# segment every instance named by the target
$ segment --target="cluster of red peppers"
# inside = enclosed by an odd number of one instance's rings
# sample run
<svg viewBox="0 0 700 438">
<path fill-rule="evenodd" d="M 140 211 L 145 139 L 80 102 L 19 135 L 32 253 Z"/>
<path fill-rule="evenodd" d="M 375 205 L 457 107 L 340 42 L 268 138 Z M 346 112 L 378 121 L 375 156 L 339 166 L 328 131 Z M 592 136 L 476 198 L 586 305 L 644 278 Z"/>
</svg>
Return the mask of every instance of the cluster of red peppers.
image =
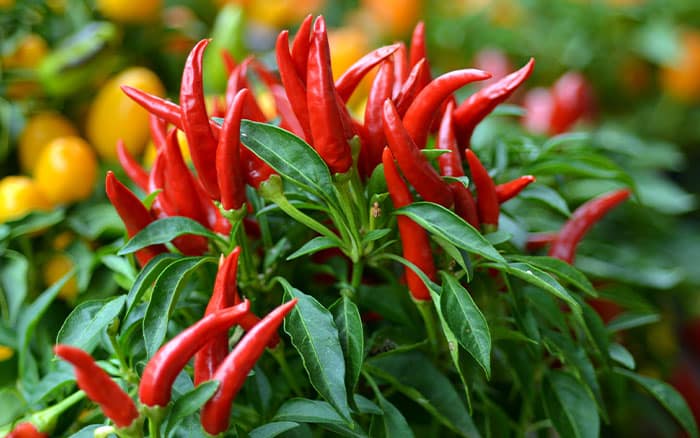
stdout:
<svg viewBox="0 0 700 438">
<path fill-rule="evenodd" d="M 142 373 L 138 390 L 138 397 L 145 410 L 167 407 L 170 401 L 172 388 L 176 378 L 194 356 L 194 385 L 213 380 L 219 383 L 217 391 L 201 410 L 201 423 L 207 432 L 214 435 L 224 432 L 228 429 L 231 406 L 236 395 L 243 385 L 248 374 L 266 348 L 274 348 L 279 341 L 277 330 L 284 318 L 296 304 L 297 298 L 278 306 L 262 319 L 251 313 L 249 300 L 241 300 L 236 285 L 236 274 L 240 251 L 237 247 L 226 258 L 222 257 L 216 278 L 214 289 L 204 315 L 200 320 L 163 345 L 147 363 Z M 56 355 L 73 365 L 78 385 L 92 401 L 99 405 L 105 416 L 111 419 L 120 434 L 140 436 L 140 430 L 143 426 L 142 416 L 133 400 L 94 360 L 88 353 L 78 348 L 67 345 L 57 345 L 54 349 Z M 10 437 L 43 436 L 30 423 L 23 423 L 15 428 Z M 246 333 L 229 353 L 228 330 L 236 325 L 240 326 Z M 30 429 L 40 435 L 26 435 Z"/>
</svg>

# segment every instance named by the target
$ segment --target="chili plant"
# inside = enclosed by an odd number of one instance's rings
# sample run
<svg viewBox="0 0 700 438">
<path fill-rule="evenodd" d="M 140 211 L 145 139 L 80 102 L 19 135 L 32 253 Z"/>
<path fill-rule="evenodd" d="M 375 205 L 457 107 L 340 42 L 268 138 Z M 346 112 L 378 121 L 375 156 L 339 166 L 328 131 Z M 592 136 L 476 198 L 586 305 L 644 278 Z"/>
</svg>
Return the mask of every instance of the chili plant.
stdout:
<svg viewBox="0 0 700 438">
<path fill-rule="evenodd" d="M 106 436 L 246 435 L 255 436 L 506 436 L 556 432 L 561 436 L 599 436 L 601 424 L 615 421 L 608 413 L 621 379 L 637 383 L 656 397 L 688 435 L 697 436 L 696 424 L 683 398 L 668 384 L 636 373 L 634 360 L 617 333 L 623 325 L 604 322 L 597 288 L 574 264 L 577 247 L 589 229 L 615 215 L 614 207 L 634 196 L 634 181 L 611 164 L 608 172 L 594 175 L 619 182 L 617 189 L 582 203 L 571 214 L 545 158 L 522 175 L 509 175 L 473 137 L 476 127 L 523 83 L 535 67 L 535 60 L 458 104 L 454 93 L 468 84 L 491 77 L 488 72 L 466 68 L 434 77 L 427 64 L 423 24 L 418 25 L 409 46 L 399 43 L 370 52 L 334 81 L 324 18 L 307 17 L 290 46 L 288 32 L 281 32 L 275 48 L 277 72 L 253 57 L 236 64 L 230 60 L 224 110 L 212 117 L 204 103 L 202 59 L 209 41 L 199 41 L 186 61 L 178 104 L 127 87 L 124 91 L 152 114 L 151 133 L 159 153 L 151 169 L 144 169 L 120 146 L 119 160 L 135 187 L 133 191 L 108 172 L 106 192 L 126 227 L 128 241 L 117 251 L 128 291 L 99 301 L 85 301 L 74 309 L 57 335 L 56 355 L 74 365 L 74 372 L 47 352 L 31 351 L 28 336 L 61 287 L 60 282 L 41 294 L 20 318 L 20 390 L 31 404 L 2 430 L 29 423 L 43 433 Z M 362 79 L 376 67 L 364 115 L 352 114 L 345 104 Z M 277 114 L 270 120 L 260 108 L 259 89 L 272 94 Z M 182 156 L 175 130 L 186 133 L 193 169 Z M 507 205 L 522 195 L 524 204 L 510 210 Z M 573 167 L 587 165 L 566 154 Z M 521 112 L 506 106 L 501 116 Z M 141 269 L 130 277 L 131 262 Z M 524 205 L 531 215 L 517 217 Z M 532 223 L 531 216 L 552 219 Z"/>
</svg>

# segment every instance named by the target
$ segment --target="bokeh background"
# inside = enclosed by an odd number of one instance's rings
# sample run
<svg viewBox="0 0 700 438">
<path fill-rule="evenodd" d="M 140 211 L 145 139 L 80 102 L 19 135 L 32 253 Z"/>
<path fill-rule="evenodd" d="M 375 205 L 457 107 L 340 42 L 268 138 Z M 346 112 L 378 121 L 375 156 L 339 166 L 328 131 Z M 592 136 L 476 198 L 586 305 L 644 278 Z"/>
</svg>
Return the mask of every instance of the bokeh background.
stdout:
<svg viewBox="0 0 700 438">
<path fill-rule="evenodd" d="M 478 128 L 473 143 L 508 142 L 514 129 L 536 139 L 555 134 L 554 145 L 570 144 L 582 151 L 595 151 L 589 162 L 568 170 L 578 177 L 561 185 L 569 205 L 624 184 L 634 184 L 640 202 L 622 207 L 610 222 L 595 229 L 582 247 L 576 266 L 595 278 L 615 278 L 615 283 L 598 282 L 602 294 L 625 304 L 626 313 L 610 322 L 626 329 L 623 342 L 635 356 L 640 373 L 668 380 L 684 394 L 696 417 L 700 418 L 700 223 L 697 194 L 700 190 L 700 4 L 698 0 L 341 0 L 190 1 L 160 0 L 0 0 L 0 285 L 2 289 L 0 339 L 0 425 L 13 418 L 13 313 L 42 289 L 76 266 L 78 274 L 62 290 L 62 307 L 48 324 L 60 327 L 63 314 L 82 301 L 110 295 L 119 286 L 121 266 L 114 255 L 121 224 L 105 199 L 101 181 L 106 169 L 120 170 L 116 160 L 115 140 L 123 138 L 129 150 L 147 166 L 153 158 L 146 114 L 121 93 L 118 86 L 128 84 L 176 100 L 184 58 L 198 39 L 214 38 L 205 60 L 206 88 L 213 106 L 227 83 L 222 50 L 238 62 L 253 53 L 274 68 L 272 49 L 279 30 L 294 29 L 308 13 L 323 14 L 329 23 L 333 70 L 340 73 L 376 45 L 409 40 L 416 22 L 425 21 L 431 67 L 434 73 L 471 66 L 503 76 L 536 58 L 534 74 L 503 111 Z M 675 434 L 675 424 L 651 398 L 641 395 L 620 404 L 605 431 L 626 436 Z M 579 107 L 564 123 L 552 123 L 553 97 L 574 89 Z M 351 103 L 361 113 L 369 81 Z M 539 216 L 528 221 L 547 231 L 553 219 Z M 527 154 L 527 142 L 518 145 Z"/>
</svg>

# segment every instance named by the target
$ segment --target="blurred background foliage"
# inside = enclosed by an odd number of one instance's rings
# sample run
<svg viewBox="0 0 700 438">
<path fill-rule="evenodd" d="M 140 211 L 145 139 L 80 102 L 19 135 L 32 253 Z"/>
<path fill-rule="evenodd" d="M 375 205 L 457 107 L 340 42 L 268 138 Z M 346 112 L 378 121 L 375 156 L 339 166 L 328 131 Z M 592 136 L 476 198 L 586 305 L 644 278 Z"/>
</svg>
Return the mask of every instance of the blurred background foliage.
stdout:
<svg viewBox="0 0 700 438">
<path fill-rule="evenodd" d="M 329 23 L 334 72 L 341 72 L 372 47 L 398 40 L 407 41 L 417 20 L 426 22 L 431 68 L 435 73 L 474 65 L 502 77 L 535 57 L 536 70 L 525 86 L 547 95 L 567 72 L 582 74 L 587 108 L 564 129 L 522 127 L 515 116 L 533 108 L 535 96 L 522 89 L 507 108 L 477 128 L 472 145 L 501 177 L 531 173 L 557 186 L 567 212 L 588 198 L 623 185 L 633 185 L 639 201 L 623 206 L 583 242 L 575 265 L 597 279 L 602 296 L 613 297 L 627 311 L 615 321 L 629 326 L 624 338 L 642 373 L 697 387 L 696 393 L 683 392 L 696 416 L 700 415 L 700 376 L 696 354 L 700 353 L 700 335 L 695 334 L 696 319 L 700 314 L 700 217 L 697 208 L 700 174 L 695 166 L 700 158 L 700 3 L 696 0 L 339 0 L 196 1 L 192 0 L 0 0 L 0 179 L 0 210 L 5 209 L 0 226 L 0 286 L 5 290 L 0 337 L 0 371 L 12 358 L 12 316 L 25 300 L 76 266 L 76 281 L 66 286 L 64 310 L 85 299 L 110 295 L 131 273 L 112 255 L 122 227 L 103 194 L 101 178 L 107 168 L 118 170 L 114 162 L 113 136 L 130 136 L 129 148 L 147 163 L 151 156 L 145 116 L 129 108 L 117 85 L 127 83 L 150 88 L 156 93 L 176 99 L 183 62 L 193 43 L 206 36 L 215 38 L 204 62 L 207 92 L 215 96 L 225 89 L 225 69 L 217 51 L 226 50 L 238 61 L 253 52 L 273 66 L 272 48 L 279 29 L 294 29 L 307 13 L 323 13 Z M 99 159 L 75 157 L 74 168 L 97 167 L 95 182 L 80 180 L 92 188 L 88 194 L 74 193 L 57 202 L 41 198 L 41 181 L 76 177 L 36 162 L 51 141 L 67 135 L 85 138 Z M 510 202 L 504 228 L 513 233 L 555 230 L 563 215 L 533 208 L 532 200 L 561 207 L 560 199 L 534 187 L 524 201 Z M 629 401 L 629 409 L 615 413 L 613 424 L 625 425 L 625 436 L 650 429 L 665 436 L 673 422 L 646 397 Z M 19 280 L 21 292 L 11 297 L 7 292 Z M 361 110 L 363 92 L 353 98 Z M 547 141 L 546 134 L 559 134 Z M 1 373 L 10 382 L 13 375 Z"/>
</svg>

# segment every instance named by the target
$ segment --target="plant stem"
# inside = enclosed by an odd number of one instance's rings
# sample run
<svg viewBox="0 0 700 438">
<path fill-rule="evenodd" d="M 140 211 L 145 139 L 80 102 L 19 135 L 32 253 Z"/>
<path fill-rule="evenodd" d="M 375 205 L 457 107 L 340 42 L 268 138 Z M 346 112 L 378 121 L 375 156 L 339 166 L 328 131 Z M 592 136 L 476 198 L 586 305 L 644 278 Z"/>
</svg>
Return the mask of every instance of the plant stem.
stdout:
<svg viewBox="0 0 700 438">
<path fill-rule="evenodd" d="M 332 231 L 314 219 L 304 213 L 291 204 L 283 193 L 278 196 L 274 196 L 271 200 L 275 203 L 287 214 L 294 219 L 303 224 L 322 235 L 329 237 L 338 238 Z"/>
<path fill-rule="evenodd" d="M 414 301 L 424 321 L 428 338 L 433 355 L 437 355 L 438 351 L 438 341 L 436 323 L 434 314 L 432 310 L 433 304 L 431 300 L 423 300 L 419 301 L 415 300 Z"/>
</svg>

